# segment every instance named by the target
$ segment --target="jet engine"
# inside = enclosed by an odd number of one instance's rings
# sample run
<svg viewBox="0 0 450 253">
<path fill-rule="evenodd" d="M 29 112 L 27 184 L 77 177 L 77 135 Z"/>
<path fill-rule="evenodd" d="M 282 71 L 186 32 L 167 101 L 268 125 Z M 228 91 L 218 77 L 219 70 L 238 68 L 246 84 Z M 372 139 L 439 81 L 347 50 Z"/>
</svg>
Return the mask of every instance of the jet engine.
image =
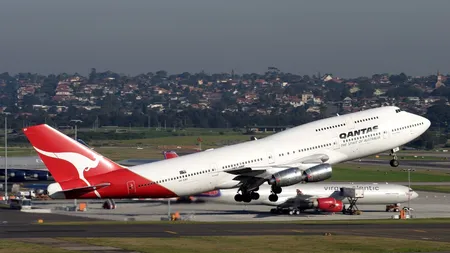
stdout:
<svg viewBox="0 0 450 253">
<path fill-rule="evenodd" d="M 341 200 L 337 200 L 333 198 L 329 197 L 330 198 L 320 198 L 316 199 L 313 203 L 313 206 L 318 209 L 325 212 L 339 212 L 343 210 L 343 203 Z"/>
<path fill-rule="evenodd" d="M 290 168 L 279 172 L 272 175 L 272 176 L 269 180 L 269 184 L 273 186 L 283 187 L 293 185 L 299 183 L 303 181 L 310 182 L 316 182 L 325 180 L 331 177 L 332 173 L 332 168 L 330 164 L 321 164 L 303 171 L 298 168 Z"/>
<path fill-rule="evenodd" d="M 329 164 L 321 164 L 305 170 L 303 174 L 305 175 L 305 177 L 304 181 L 309 182 L 316 182 L 323 181 L 332 177 L 332 166 Z"/>
</svg>

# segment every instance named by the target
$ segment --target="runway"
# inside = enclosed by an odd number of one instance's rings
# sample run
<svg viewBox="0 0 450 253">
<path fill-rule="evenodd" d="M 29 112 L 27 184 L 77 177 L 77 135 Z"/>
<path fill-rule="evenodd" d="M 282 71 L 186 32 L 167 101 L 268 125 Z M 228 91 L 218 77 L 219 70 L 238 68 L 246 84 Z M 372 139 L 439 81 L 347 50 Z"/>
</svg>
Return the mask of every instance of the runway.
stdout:
<svg viewBox="0 0 450 253">
<path fill-rule="evenodd" d="M 76 221 L 93 221 L 100 220 L 94 218 L 73 216 L 60 214 L 50 213 L 31 213 L 21 212 L 17 210 L 7 209 L 0 209 L 0 227 L 8 226 L 23 225 L 35 224 L 40 218 L 48 222 L 53 222 Z"/>
<path fill-rule="evenodd" d="M 450 224 L 402 224 L 400 220 L 398 224 L 295 224 L 285 223 L 281 224 L 271 223 L 226 223 L 192 224 L 187 223 L 175 224 L 123 224 L 101 225 L 51 225 L 29 224 L 25 222 L 21 224 L 4 224 L 0 226 L 0 238 L 46 238 L 69 237 L 169 237 L 192 236 L 232 236 L 279 235 L 322 235 L 329 232 L 333 235 L 345 235 L 386 237 L 419 240 L 443 241 L 450 242 Z"/>
</svg>

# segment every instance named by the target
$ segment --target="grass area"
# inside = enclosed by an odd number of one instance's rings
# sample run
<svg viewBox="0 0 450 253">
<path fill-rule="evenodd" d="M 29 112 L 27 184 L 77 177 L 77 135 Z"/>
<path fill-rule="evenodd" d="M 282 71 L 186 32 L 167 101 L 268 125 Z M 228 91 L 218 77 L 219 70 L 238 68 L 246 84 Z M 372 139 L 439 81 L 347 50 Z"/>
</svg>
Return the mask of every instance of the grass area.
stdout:
<svg viewBox="0 0 450 253">
<path fill-rule="evenodd" d="M 47 246 L 31 243 L 29 243 L 21 242 L 9 239 L 0 239 L 0 253 L 63 253 L 68 252 L 66 253 L 80 252 L 78 251 L 71 251 L 53 247 L 51 246 Z"/>
<path fill-rule="evenodd" d="M 196 136 L 174 136 L 153 138 L 141 139 L 119 140 L 100 140 L 88 142 L 88 145 L 94 147 L 95 151 L 115 161 L 134 158 L 149 159 L 153 159 L 157 158 L 162 159 L 162 151 L 167 150 L 176 150 L 182 152 L 188 151 L 192 152 L 200 147 L 196 139 L 200 136 L 202 140 L 201 149 L 204 150 L 210 148 L 216 148 L 222 146 L 235 144 L 250 140 L 250 135 L 234 134 L 227 135 L 210 135 L 204 136 L 200 135 Z M 29 145 L 25 147 L 8 147 L 8 156 L 12 157 L 25 156 L 33 156 L 38 155 L 33 148 Z M 4 152 L 4 148 L 0 147 L 0 156 L 3 156 Z M 254 135 L 258 138 L 265 137 L 262 135 Z M 136 149 L 139 147 L 143 149 Z"/>
<path fill-rule="evenodd" d="M 446 193 L 450 193 L 450 185 L 435 185 L 437 186 L 431 185 L 416 185 L 412 186 L 412 188 L 417 191 L 422 191 L 437 192 Z"/>
<path fill-rule="evenodd" d="M 333 166 L 333 171 L 332 178 L 327 181 L 337 181 L 342 182 L 342 181 L 365 182 L 404 182 L 408 181 L 408 174 L 400 168 L 395 168 L 375 166 L 365 165 L 364 166 L 345 163 Z M 411 182 L 450 182 L 450 174 L 448 174 L 444 171 L 431 171 L 415 169 L 417 170 L 411 173 Z"/>
<path fill-rule="evenodd" d="M 257 223 L 280 224 L 286 223 L 293 224 L 302 224 L 306 225 L 319 224 L 437 224 L 450 223 L 450 218 L 416 218 L 414 219 L 401 220 L 387 219 L 358 219 L 356 220 L 352 219 L 346 220 L 303 220 L 269 221 L 219 221 L 213 223 L 215 224 L 252 224 Z M 118 221 L 105 220 L 101 221 L 80 221 L 58 222 L 45 222 L 36 225 L 41 226 L 61 225 L 65 226 L 88 225 L 116 225 L 139 224 L 145 225 L 158 224 L 160 225 L 165 224 L 176 224 L 181 226 L 184 224 L 211 224 L 211 222 L 191 221 L 179 221 L 175 222 L 171 221 Z"/>
<path fill-rule="evenodd" d="M 307 236 L 298 235 L 294 236 L 241 236 L 237 237 L 225 236 L 199 237 L 163 238 L 65 238 L 65 240 L 103 246 L 114 246 L 131 251 L 146 252 L 157 252 L 184 253 L 193 252 L 197 253 L 208 252 L 224 253 L 237 252 L 260 253 L 271 252 L 295 252 L 303 249 L 310 253 L 321 252 L 341 252 L 345 253 L 356 252 L 374 253 L 383 252 L 432 252 L 450 250 L 450 243 L 444 242 L 431 242 L 425 241 L 388 238 L 365 237 L 355 236 Z"/>
<path fill-rule="evenodd" d="M 163 149 L 147 148 L 140 149 L 134 148 L 124 148 L 104 147 L 96 147 L 94 150 L 99 153 L 108 158 L 114 161 L 119 161 L 127 159 L 164 159 L 162 153 Z M 178 152 L 182 152 L 182 150 L 175 150 Z"/>
<path fill-rule="evenodd" d="M 203 149 L 217 147 L 226 145 L 230 145 L 250 140 L 250 135 L 235 134 L 231 135 L 227 135 L 191 136 L 176 136 L 153 138 L 141 139 L 119 140 L 105 140 L 93 141 L 89 143 L 91 145 L 95 147 L 98 146 L 121 146 L 134 147 L 138 146 L 145 147 L 151 147 L 176 146 L 186 146 L 191 148 L 195 148 L 198 144 L 197 139 L 199 136 L 202 140 L 202 145 L 201 143 Z"/>
</svg>

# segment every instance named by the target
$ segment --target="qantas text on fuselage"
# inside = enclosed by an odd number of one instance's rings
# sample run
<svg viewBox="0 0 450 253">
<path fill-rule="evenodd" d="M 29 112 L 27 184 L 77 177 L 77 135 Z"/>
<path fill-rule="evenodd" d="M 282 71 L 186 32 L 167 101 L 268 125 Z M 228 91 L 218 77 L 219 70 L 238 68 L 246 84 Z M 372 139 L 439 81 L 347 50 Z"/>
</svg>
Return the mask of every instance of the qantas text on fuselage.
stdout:
<svg viewBox="0 0 450 253">
<path fill-rule="evenodd" d="M 356 130 L 347 132 L 348 133 L 342 133 L 338 136 L 342 139 L 345 139 L 350 137 L 357 136 L 365 134 L 369 134 L 370 133 L 378 130 L 378 126 L 372 126 L 374 127 L 369 127 Z"/>
<path fill-rule="evenodd" d="M 121 166 L 102 156 L 96 167 L 81 171 L 86 161 L 94 161 L 99 154 L 47 125 L 32 126 L 24 129 L 25 134 L 57 182 L 48 186 L 48 190 L 51 196 L 65 198 L 162 198 L 193 195 L 217 189 L 236 188 L 236 201 L 248 202 L 259 197 L 258 190 L 260 184 L 269 183 L 272 188 L 271 201 L 276 201 L 277 195 L 284 187 L 304 181 L 309 182 L 321 181 L 331 177 L 333 164 L 355 159 L 391 150 L 394 156 L 391 166 L 399 166 L 394 152 L 401 146 L 415 139 L 429 128 L 431 122 L 423 117 L 403 111 L 394 106 L 387 106 L 319 120 L 305 124 L 256 140 L 195 153 L 171 159 L 129 167 Z M 76 156 L 83 156 L 87 159 L 75 159 Z M 82 172 L 84 177 L 80 177 L 78 172 Z"/>
</svg>

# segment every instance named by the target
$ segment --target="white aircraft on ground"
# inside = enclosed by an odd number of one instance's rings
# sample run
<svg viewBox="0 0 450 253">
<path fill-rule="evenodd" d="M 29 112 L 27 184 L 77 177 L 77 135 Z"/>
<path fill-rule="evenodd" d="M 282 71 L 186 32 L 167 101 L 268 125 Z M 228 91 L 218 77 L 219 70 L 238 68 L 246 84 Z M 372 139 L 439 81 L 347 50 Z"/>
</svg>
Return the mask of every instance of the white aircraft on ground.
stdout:
<svg viewBox="0 0 450 253">
<path fill-rule="evenodd" d="M 166 198 L 193 195 L 217 189 L 237 188 L 236 201 L 248 202 L 259 199 L 258 187 L 267 181 L 271 186 L 270 201 L 276 202 L 283 187 L 303 182 L 314 182 L 326 180 L 332 176 L 332 164 L 339 163 L 360 158 L 390 150 L 393 157 L 390 164 L 395 167 L 399 165 L 395 153 L 400 146 L 417 138 L 429 128 L 431 122 L 423 117 L 403 111 L 396 106 L 386 106 L 310 122 L 261 139 L 191 154 L 179 157 L 130 167 L 122 166 L 100 155 L 91 149 L 45 124 L 23 128 L 24 133 L 51 173 L 56 182 L 49 185 L 47 189 L 50 197 L 72 199 L 113 198 Z"/>
<path fill-rule="evenodd" d="M 251 203 L 236 202 L 234 199 L 235 189 L 226 189 L 207 192 L 194 196 L 195 199 L 200 201 L 230 204 L 244 204 L 277 206 L 270 212 L 275 213 L 287 212 L 291 214 L 298 214 L 304 210 L 313 209 L 325 212 L 350 212 L 355 209 L 356 205 L 392 205 L 397 206 L 401 203 L 407 202 L 418 197 L 418 193 L 406 186 L 393 184 L 363 183 L 320 183 L 304 184 L 300 184 L 284 187 L 277 201 L 273 202 L 267 199 L 270 191 L 269 186 L 264 184 L 260 188 L 261 194 L 260 199 L 252 201 Z M 342 188 L 363 189 L 363 197 L 356 199 L 343 195 Z M 345 204 L 349 205 L 346 209 Z"/>
</svg>

